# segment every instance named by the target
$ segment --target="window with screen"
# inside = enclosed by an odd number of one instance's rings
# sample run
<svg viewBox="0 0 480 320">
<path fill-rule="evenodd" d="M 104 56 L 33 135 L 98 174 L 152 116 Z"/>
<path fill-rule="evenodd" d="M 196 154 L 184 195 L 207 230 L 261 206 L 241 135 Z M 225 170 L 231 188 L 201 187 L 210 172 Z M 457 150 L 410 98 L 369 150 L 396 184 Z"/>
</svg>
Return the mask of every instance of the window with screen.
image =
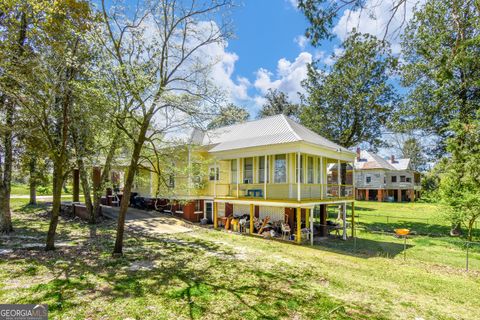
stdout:
<svg viewBox="0 0 480 320">
<path fill-rule="evenodd" d="M 314 183 L 314 161 L 313 157 L 308 157 L 307 160 L 307 183 L 312 184 Z"/>
<path fill-rule="evenodd" d="M 237 160 L 235 159 L 233 160 L 231 160 L 231 180 L 233 184 L 237 184 L 238 183 L 237 179 L 238 177 L 237 164 Z"/>
<path fill-rule="evenodd" d="M 244 161 L 244 175 L 243 173 L 244 182 L 245 184 L 249 184 L 253 183 L 253 158 L 245 158 Z"/>
<path fill-rule="evenodd" d="M 258 179 L 259 183 L 264 183 L 265 181 L 265 172 L 267 175 L 267 181 L 265 182 L 269 182 L 269 171 L 268 156 L 267 159 L 267 163 L 265 168 L 265 156 L 261 156 L 260 158 L 259 156 L 259 164 Z"/>
<path fill-rule="evenodd" d="M 281 154 L 283 155 L 275 155 L 274 168 L 274 179 L 275 183 L 286 183 L 287 178 L 286 154 Z"/>
</svg>

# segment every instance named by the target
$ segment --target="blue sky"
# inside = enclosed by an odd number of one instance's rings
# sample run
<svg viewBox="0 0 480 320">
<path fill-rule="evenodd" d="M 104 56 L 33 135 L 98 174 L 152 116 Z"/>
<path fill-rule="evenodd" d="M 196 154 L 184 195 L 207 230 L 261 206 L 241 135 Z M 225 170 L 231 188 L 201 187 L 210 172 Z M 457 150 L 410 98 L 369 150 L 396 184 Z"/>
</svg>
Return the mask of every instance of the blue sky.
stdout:
<svg viewBox="0 0 480 320">
<path fill-rule="evenodd" d="M 238 58 L 235 63 L 232 77 L 234 81 L 241 77 L 249 80 L 248 92 L 249 99 L 233 99 L 236 103 L 247 106 L 254 117 L 262 102 L 262 98 L 269 87 L 277 88 L 289 94 L 290 98 L 294 100 L 298 99 L 297 93 L 299 82 L 304 76 L 306 63 L 316 58 L 316 54 L 330 53 L 338 41 L 326 42 L 318 49 L 311 47 L 308 41 L 303 36 L 308 24 L 303 14 L 293 5 L 294 1 L 284 0 L 271 0 L 265 1 L 245 0 L 240 6 L 234 9 L 232 14 L 235 35 L 229 42 L 226 51 L 235 54 Z M 279 71 L 279 61 L 292 64 L 302 53 L 304 54 L 298 64 L 296 70 L 298 74 L 289 79 Z M 254 83 L 261 78 L 258 73 L 261 69 L 261 76 L 270 75 L 267 81 Z M 295 73 L 295 68 L 289 70 Z"/>
<path fill-rule="evenodd" d="M 334 24 L 332 31 L 336 37 L 330 41 L 324 41 L 316 48 L 311 47 L 308 40 L 303 36 L 308 25 L 306 18 L 296 7 L 296 0 L 237 0 L 237 5 L 231 12 L 234 35 L 224 46 L 214 45 L 204 51 L 205 56 L 219 62 L 212 68 L 212 81 L 225 92 L 228 101 L 248 108 L 253 118 L 265 101 L 264 96 L 270 88 L 285 92 L 293 102 L 299 102 L 298 92 L 302 92 L 301 81 L 306 78 L 308 64 L 317 59 L 324 65 L 330 65 L 334 62 L 330 57 L 333 52 L 340 54 L 338 46 L 352 28 L 382 37 L 385 25 L 390 16 L 392 1 L 365 0 L 366 9 L 362 11 L 352 11 L 346 10 L 340 13 Z M 135 7 L 137 0 L 125 0 L 128 6 Z M 398 51 L 398 40 L 394 40 L 394 51 Z M 395 19 L 390 27 L 395 30 Z M 410 8 L 407 12 L 407 20 L 411 12 Z M 112 2 L 107 0 L 107 6 Z"/>
<path fill-rule="evenodd" d="M 370 33 L 378 37 L 383 37 L 385 26 L 390 17 L 391 1 L 366 0 L 367 9 L 362 12 L 346 10 L 340 13 L 334 24 L 332 31 L 336 38 L 330 41 L 324 41 L 314 49 L 303 36 L 308 26 L 308 22 L 302 13 L 295 7 L 296 0 L 244 0 L 242 4 L 233 10 L 232 16 L 234 25 L 235 37 L 229 40 L 227 46 L 222 53 L 225 57 L 220 66 L 225 71 L 223 75 L 218 77 L 218 81 L 229 94 L 232 102 L 247 107 L 254 117 L 265 100 L 263 97 L 269 88 L 276 89 L 287 93 L 293 102 L 299 102 L 298 92 L 303 90 L 300 83 L 306 76 L 307 64 L 318 59 L 323 65 L 330 65 L 334 62 L 331 58 L 332 53 L 341 53 L 339 46 L 342 40 L 346 38 L 348 32 L 354 28 L 361 32 Z M 389 39 L 394 53 L 399 53 L 399 37 L 393 37 Z M 407 6 L 407 21 L 411 16 L 411 4 Z M 390 28 L 395 29 L 400 22 L 394 19 Z"/>
<path fill-rule="evenodd" d="M 236 65 L 235 75 L 253 76 L 255 72 L 260 68 L 265 68 L 269 70 L 275 70 L 279 59 L 284 58 L 290 60 L 294 60 L 302 50 L 294 41 L 296 37 L 303 35 L 308 24 L 302 13 L 293 7 L 290 2 L 283 0 L 258 1 L 252 0 L 246 0 L 243 5 L 233 10 L 233 17 L 235 34 L 235 38 L 229 41 L 228 51 L 234 52 L 240 57 Z"/>
<path fill-rule="evenodd" d="M 228 101 L 248 108 L 253 119 L 265 101 L 264 96 L 269 89 L 276 89 L 286 93 L 292 102 L 299 102 L 298 92 L 302 91 L 301 81 L 306 78 L 307 65 L 316 59 L 326 66 L 333 64 L 332 53 L 341 54 L 339 46 L 353 28 L 363 33 L 370 33 L 380 38 L 384 36 L 385 26 L 389 20 L 393 1 L 366 0 L 364 11 L 351 11 L 347 9 L 340 13 L 333 26 L 332 32 L 336 37 L 330 41 L 324 41 L 315 49 L 304 36 L 308 23 L 301 11 L 296 8 L 296 0 L 238 0 L 237 5 L 231 13 L 234 35 L 225 45 L 213 44 L 202 53 L 208 58 L 214 58 L 218 63 L 213 67 L 211 76 L 214 83 L 224 91 Z M 411 18 L 413 5 L 424 0 L 407 1 L 406 16 L 407 21 Z M 389 37 L 393 52 L 399 54 L 399 37 Z M 401 21 L 394 18 L 390 25 L 392 31 L 401 25 Z M 123 0 L 129 5 L 135 7 L 137 0 Z M 111 3 L 107 0 L 107 6 Z"/>
</svg>

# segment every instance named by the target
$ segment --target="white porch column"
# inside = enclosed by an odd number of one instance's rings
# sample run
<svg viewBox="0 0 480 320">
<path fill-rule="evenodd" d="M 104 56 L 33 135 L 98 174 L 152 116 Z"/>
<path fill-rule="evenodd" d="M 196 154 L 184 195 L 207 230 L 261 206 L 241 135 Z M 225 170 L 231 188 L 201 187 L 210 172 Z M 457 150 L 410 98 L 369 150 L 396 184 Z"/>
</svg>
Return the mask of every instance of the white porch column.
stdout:
<svg viewBox="0 0 480 320">
<path fill-rule="evenodd" d="M 240 158 L 237 158 L 237 187 L 236 185 L 237 193 L 237 199 L 239 196 L 239 191 L 240 175 Z"/>
<path fill-rule="evenodd" d="M 297 159 L 296 163 L 297 169 L 297 201 L 301 201 L 301 187 L 300 183 L 301 165 L 301 157 L 300 152 L 297 152 Z"/>
<path fill-rule="evenodd" d="M 314 207 L 311 207 L 309 211 L 310 211 L 310 238 L 311 244 L 313 247 L 314 241 L 313 237 L 314 235 Z"/>
<path fill-rule="evenodd" d="M 267 162 L 268 156 L 269 155 L 265 155 L 264 160 L 264 197 L 265 201 L 267 198 L 267 172 L 268 174 L 267 166 L 268 160 Z"/>
<path fill-rule="evenodd" d="M 341 195 L 340 196 L 341 188 L 341 167 L 340 160 L 338 160 L 337 163 L 337 176 L 338 192 L 338 196 L 340 199 Z"/>
<path fill-rule="evenodd" d="M 342 238 L 343 240 L 347 240 L 347 236 L 346 219 L 346 203 L 345 201 L 342 205 L 343 227 L 343 233 Z"/>
<path fill-rule="evenodd" d="M 322 155 L 320 158 L 320 193 L 321 199 L 325 198 L 324 197 L 324 189 L 325 187 L 324 182 L 324 176 L 323 172 L 324 170 L 323 168 L 324 164 L 324 160 Z"/>
</svg>

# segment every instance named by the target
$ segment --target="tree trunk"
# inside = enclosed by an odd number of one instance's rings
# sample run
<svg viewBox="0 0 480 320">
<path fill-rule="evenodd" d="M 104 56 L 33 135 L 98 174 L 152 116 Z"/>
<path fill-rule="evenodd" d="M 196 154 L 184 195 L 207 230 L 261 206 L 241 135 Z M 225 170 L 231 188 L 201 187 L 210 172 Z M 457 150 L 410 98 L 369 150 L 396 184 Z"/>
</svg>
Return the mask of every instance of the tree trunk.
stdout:
<svg viewBox="0 0 480 320">
<path fill-rule="evenodd" d="M 92 198 L 91 200 L 90 189 L 89 178 L 84 164 L 83 159 L 79 158 L 77 160 L 77 164 L 79 171 L 80 179 L 82 187 L 82 190 L 84 194 L 84 199 L 88 216 L 90 217 L 90 223 L 94 224 L 95 222 L 96 224 L 96 216 L 94 210 L 93 212 Z"/>
<path fill-rule="evenodd" d="M 461 234 L 461 224 L 459 223 L 455 223 L 457 224 L 453 224 L 450 231 L 450 235 L 453 236 L 460 236 Z"/>
<path fill-rule="evenodd" d="M 468 226 L 468 230 L 467 239 L 468 241 L 472 241 L 473 234 L 473 230 L 474 224 L 476 219 L 475 218 L 471 220 L 470 219 Z"/>
<path fill-rule="evenodd" d="M 31 205 L 35 205 L 37 204 L 36 197 L 36 186 L 37 182 L 36 171 L 37 170 L 36 166 L 37 160 L 35 156 L 32 156 L 29 163 L 29 185 L 30 197 L 29 204 Z"/>
<path fill-rule="evenodd" d="M 46 247 L 46 251 L 55 250 L 54 241 L 59 217 L 61 202 L 61 197 L 64 177 L 63 172 L 63 161 L 59 160 L 54 161 L 53 178 L 53 200 L 51 218 L 48 232 L 47 236 Z"/>
<path fill-rule="evenodd" d="M 145 136 L 150 123 L 151 115 L 147 115 L 144 119 L 142 126 L 139 133 L 137 141 L 136 140 L 130 164 L 129 166 L 122 199 L 118 219 L 116 239 L 113 255 L 123 255 L 123 242 L 125 219 L 129 204 L 131 192 L 132 187 L 134 182 L 135 174 L 140 156 L 141 151 L 145 140 Z"/>
<path fill-rule="evenodd" d="M 120 137 L 120 131 L 121 130 L 117 129 L 111 143 L 110 148 L 104 163 L 103 170 L 101 176 L 100 183 L 98 186 L 94 185 L 93 188 L 93 198 L 94 196 L 93 205 L 93 210 L 98 218 L 101 214 L 101 197 L 106 183 L 109 177 L 110 172 L 111 168 L 111 164 L 115 155 L 118 145 L 118 140 Z"/>
<path fill-rule="evenodd" d="M 5 126 L 5 133 L 3 137 L 4 151 L 5 156 L 3 166 L 0 170 L 1 175 L 0 177 L 1 181 L 0 186 L 0 233 L 8 233 L 13 231 L 11 216 L 10 199 L 13 156 L 13 138 L 12 131 L 14 111 L 14 106 L 11 101 L 7 100 L 5 105 L 6 109 Z"/>
</svg>

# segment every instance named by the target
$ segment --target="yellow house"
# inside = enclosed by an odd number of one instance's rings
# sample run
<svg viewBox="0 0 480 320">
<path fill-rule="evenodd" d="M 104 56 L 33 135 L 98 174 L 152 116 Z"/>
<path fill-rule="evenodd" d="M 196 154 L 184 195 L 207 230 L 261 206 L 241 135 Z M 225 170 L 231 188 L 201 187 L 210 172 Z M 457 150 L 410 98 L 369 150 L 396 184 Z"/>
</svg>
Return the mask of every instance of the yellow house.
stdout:
<svg viewBox="0 0 480 320">
<path fill-rule="evenodd" d="M 335 174 L 333 184 L 330 169 L 334 163 L 336 168 L 347 168 L 341 164 L 346 163 L 352 167 L 356 154 L 326 139 L 283 115 L 277 115 L 271 117 L 228 126 L 204 132 L 196 130 L 190 136 L 188 145 L 182 153 L 182 157 L 173 164 L 183 172 L 171 177 L 166 187 L 160 189 L 159 197 L 163 204 L 162 209 L 179 215 L 191 221 L 200 221 L 213 224 L 215 228 L 223 224 L 229 224 L 229 217 L 247 217 L 248 222 L 244 229 L 251 233 L 258 232 L 255 223 L 263 223 L 268 216 L 269 222 L 281 225 L 283 236 L 299 242 L 308 237 L 313 242 L 313 235 L 326 236 L 326 204 L 339 204 L 343 213 L 343 230 L 346 235 L 346 204 L 354 201 L 354 186 L 342 180 L 347 175 Z M 145 178 L 146 183 L 140 183 L 138 188 L 144 196 L 152 196 L 158 184 L 150 173 L 139 173 Z M 319 213 L 320 219 L 314 219 L 314 212 Z M 314 228 L 316 223 L 320 226 L 319 230 Z"/>
</svg>

